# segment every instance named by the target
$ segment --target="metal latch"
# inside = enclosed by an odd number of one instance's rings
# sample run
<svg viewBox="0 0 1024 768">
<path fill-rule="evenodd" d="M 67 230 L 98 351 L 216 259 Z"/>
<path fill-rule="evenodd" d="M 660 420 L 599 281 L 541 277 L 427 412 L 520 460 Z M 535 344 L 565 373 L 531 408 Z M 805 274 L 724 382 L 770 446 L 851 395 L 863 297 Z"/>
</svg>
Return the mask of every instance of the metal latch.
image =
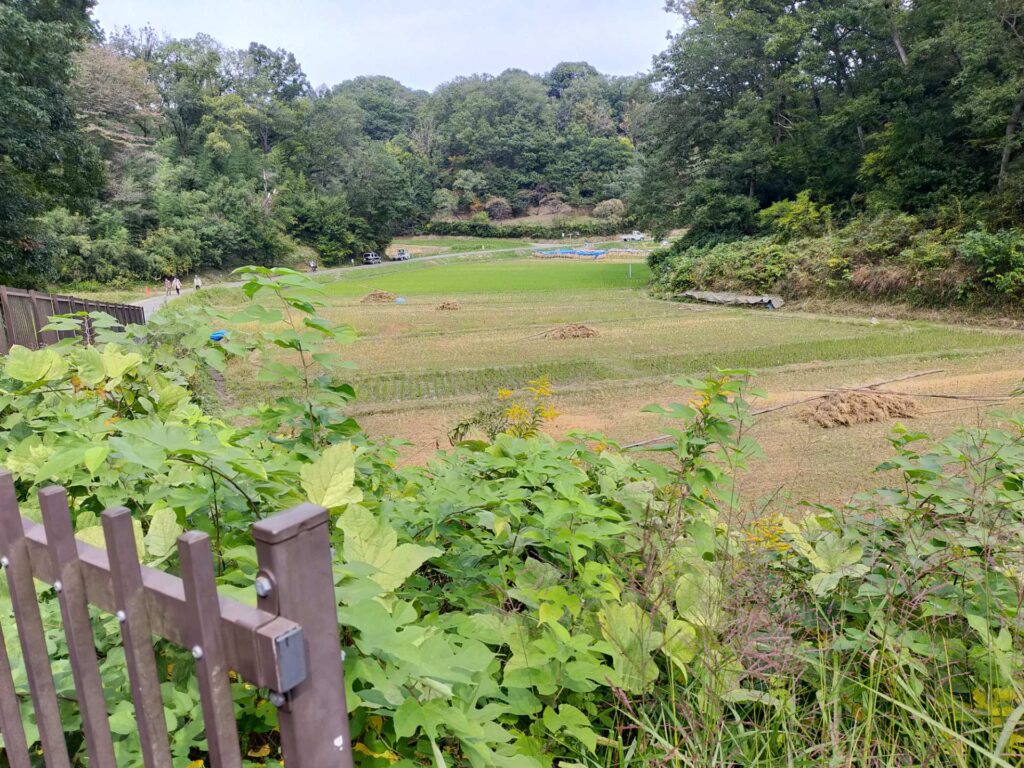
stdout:
<svg viewBox="0 0 1024 768">
<path fill-rule="evenodd" d="M 281 688 L 280 693 L 287 693 L 306 680 L 308 676 L 308 671 L 303 629 L 297 626 L 274 638 L 274 646 Z"/>
</svg>

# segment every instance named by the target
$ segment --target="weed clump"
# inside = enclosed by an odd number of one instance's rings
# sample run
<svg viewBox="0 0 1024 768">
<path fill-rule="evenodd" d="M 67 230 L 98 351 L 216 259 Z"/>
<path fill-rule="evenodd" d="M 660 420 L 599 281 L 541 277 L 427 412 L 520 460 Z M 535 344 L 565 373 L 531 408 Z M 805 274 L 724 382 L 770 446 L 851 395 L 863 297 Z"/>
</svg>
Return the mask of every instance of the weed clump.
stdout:
<svg viewBox="0 0 1024 768">
<path fill-rule="evenodd" d="M 439 311 L 456 311 L 461 310 L 461 306 L 458 301 L 449 300 L 445 300 L 435 308 Z"/>
<path fill-rule="evenodd" d="M 922 414 L 921 405 L 911 396 L 899 394 L 861 390 L 834 393 L 820 401 L 802 415 L 804 421 L 818 425 L 826 429 L 857 424 L 877 422 L 903 418 L 913 418 Z"/>
<path fill-rule="evenodd" d="M 544 334 L 546 339 L 560 340 L 586 338 L 590 338 L 598 336 L 598 332 L 594 329 L 582 324 L 568 324 L 551 329 Z"/>
<path fill-rule="evenodd" d="M 361 303 L 367 304 L 380 303 L 393 303 L 397 297 L 396 294 L 380 290 L 374 290 L 362 299 Z"/>
</svg>

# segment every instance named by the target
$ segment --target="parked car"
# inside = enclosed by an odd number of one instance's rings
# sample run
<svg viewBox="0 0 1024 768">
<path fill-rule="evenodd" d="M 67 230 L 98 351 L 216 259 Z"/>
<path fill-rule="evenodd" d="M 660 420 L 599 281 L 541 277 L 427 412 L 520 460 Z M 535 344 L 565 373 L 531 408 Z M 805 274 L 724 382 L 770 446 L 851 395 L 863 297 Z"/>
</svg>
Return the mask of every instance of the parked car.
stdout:
<svg viewBox="0 0 1024 768">
<path fill-rule="evenodd" d="M 647 238 L 642 232 L 634 230 L 632 233 L 622 236 L 622 242 L 636 242 L 643 241 Z"/>
<path fill-rule="evenodd" d="M 367 252 L 362 255 L 362 264 L 377 264 L 381 263 L 380 257 L 377 253 L 373 252 Z"/>
<path fill-rule="evenodd" d="M 403 261 L 410 260 L 411 257 L 407 249 L 399 249 L 393 257 L 392 257 L 394 261 Z"/>
</svg>

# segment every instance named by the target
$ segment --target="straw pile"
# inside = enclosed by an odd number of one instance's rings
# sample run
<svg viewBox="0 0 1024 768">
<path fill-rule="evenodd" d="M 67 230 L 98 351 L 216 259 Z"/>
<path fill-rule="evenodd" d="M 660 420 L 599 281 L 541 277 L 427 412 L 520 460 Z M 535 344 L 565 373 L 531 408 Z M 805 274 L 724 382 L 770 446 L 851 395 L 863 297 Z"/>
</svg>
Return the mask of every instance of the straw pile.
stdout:
<svg viewBox="0 0 1024 768">
<path fill-rule="evenodd" d="M 802 413 L 803 421 L 819 425 L 824 429 L 905 418 L 914 418 L 922 413 L 921 407 L 915 399 L 906 395 L 881 392 L 870 390 L 852 390 L 833 393 L 816 402 L 814 406 Z"/>
</svg>

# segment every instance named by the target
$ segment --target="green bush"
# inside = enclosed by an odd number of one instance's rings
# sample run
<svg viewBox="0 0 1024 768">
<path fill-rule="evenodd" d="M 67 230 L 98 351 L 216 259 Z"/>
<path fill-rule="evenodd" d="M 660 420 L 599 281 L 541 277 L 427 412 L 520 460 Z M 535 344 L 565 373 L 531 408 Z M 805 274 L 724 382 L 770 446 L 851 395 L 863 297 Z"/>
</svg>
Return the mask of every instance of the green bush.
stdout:
<svg viewBox="0 0 1024 768">
<path fill-rule="evenodd" d="M 839 230 L 815 236 L 796 236 L 813 221 L 826 222 L 827 215 L 809 216 L 806 205 L 774 205 L 772 217 L 785 230 L 782 238 L 745 238 L 703 247 L 692 246 L 688 237 L 676 241 L 670 248 L 654 251 L 649 258 L 657 290 L 671 295 L 692 289 L 725 289 L 755 292 L 772 291 L 793 299 L 806 296 L 848 296 L 860 299 L 901 301 L 926 306 L 1001 304 L 1024 297 L 1024 235 L 1019 230 L 959 232 L 928 228 L 912 216 L 890 212 L 857 219 Z"/>
<path fill-rule="evenodd" d="M 958 250 L 967 262 L 977 268 L 983 283 L 997 293 L 1011 299 L 1024 299 L 1024 232 L 1017 230 L 1006 230 L 996 233 L 981 230 L 965 233 L 957 243 Z"/>
<path fill-rule="evenodd" d="M 685 401 L 646 409 L 671 421 L 659 460 L 600 441 L 500 434 L 491 441 L 462 442 L 424 467 L 394 468 L 394 448 L 369 441 L 342 412 L 354 393 L 336 377 L 343 363 L 327 348 L 352 340 L 353 332 L 318 315 L 320 285 L 290 270 L 245 271 L 247 302 L 227 317 L 198 302 L 123 332 L 98 314 L 99 344 L 87 348 L 70 341 L 40 351 L 15 348 L 0 369 L 0 460 L 13 474 L 26 514 L 38 489 L 53 482 L 70 488 L 77 536 L 99 541 L 98 515 L 107 506 L 125 504 L 135 513 L 147 563 L 175 570 L 174 537 L 186 526 L 211 533 L 223 593 L 249 594 L 257 563 L 248 530 L 255 519 L 307 498 L 330 508 L 355 765 L 496 768 L 702 765 L 814 768 L 826 753 L 839 764 L 867 768 L 882 754 L 913 765 L 1010 766 L 1020 758 L 1024 639 L 1019 620 L 1024 583 L 1024 420 L 1007 417 L 1004 430 L 968 430 L 937 443 L 897 429 L 887 468 L 901 480 L 841 511 L 815 507 L 799 522 L 772 516 L 741 527 L 725 523 L 741 509 L 731 479 L 758 450 L 750 440 L 749 383 L 741 371 L 701 381 L 681 380 Z M 201 710 L 189 652 L 159 648 L 176 765 L 205 758 Z M 280 351 L 264 355 L 259 379 L 290 394 L 217 419 L 204 404 L 204 371 L 265 345 Z M 265 695 L 239 681 L 233 685 L 244 747 L 253 765 L 280 765 L 275 710 Z M 86 763 L 57 601 L 50 591 L 40 600 L 76 768 Z M 97 633 L 101 672 L 115 717 L 132 722 L 116 617 L 103 617 Z M 114 732 L 119 767 L 142 766 L 129 725 Z M 261 327 L 256 338 L 232 331 L 221 345 L 208 341 L 211 327 Z M 20 694 L 26 685 L 20 654 L 11 653 Z M 21 699 L 30 740 L 37 740 L 27 695 Z M 0 615 L 10 615 L 8 597 L 0 594 Z"/>
<path fill-rule="evenodd" d="M 785 240 L 819 235 L 831 228 L 831 219 L 832 205 L 820 205 L 811 200 L 809 190 L 804 190 L 798 194 L 795 200 L 786 200 L 780 201 L 760 211 L 759 216 L 762 222 L 768 225 Z"/>
</svg>

